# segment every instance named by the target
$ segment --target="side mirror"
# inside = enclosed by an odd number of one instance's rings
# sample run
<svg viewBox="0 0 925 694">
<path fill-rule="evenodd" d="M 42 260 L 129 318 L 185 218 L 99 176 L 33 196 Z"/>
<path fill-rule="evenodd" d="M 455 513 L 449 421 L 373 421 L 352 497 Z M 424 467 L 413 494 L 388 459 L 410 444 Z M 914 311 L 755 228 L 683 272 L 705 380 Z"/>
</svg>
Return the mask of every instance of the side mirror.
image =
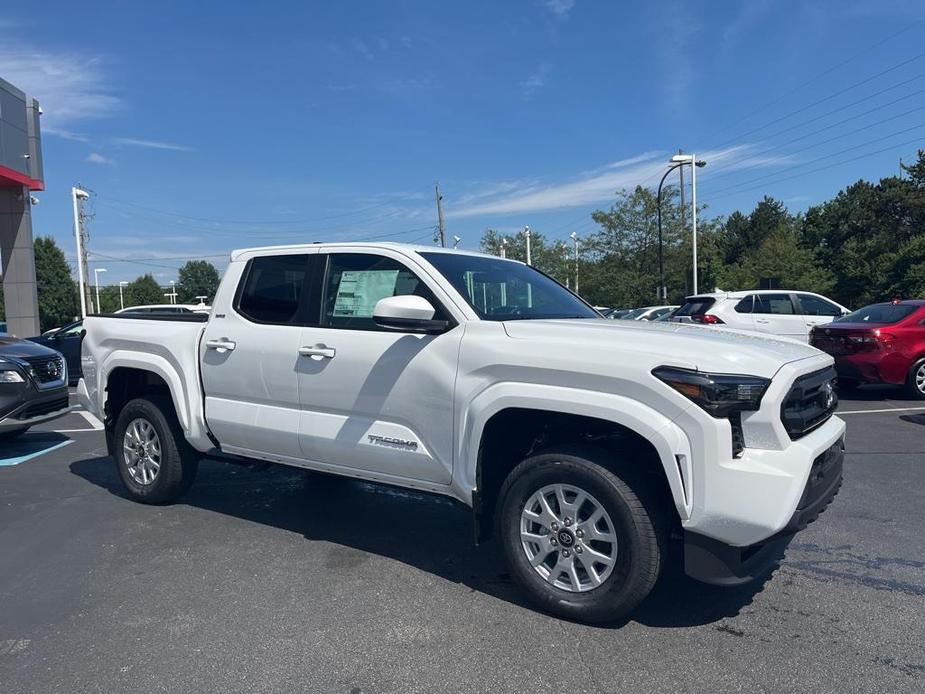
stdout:
<svg viewBox="0 0 925 694">
<path fill-rule="evenodd" d="M 386 297 L 376 303 L 373 313 L 373 319 L 378 326 L 394 330 L 431 334 L 444 333 L 449 327 L 448 321 L 434 320 L 435 308 L 423 297 L 412 295 Z"/>
</svg>

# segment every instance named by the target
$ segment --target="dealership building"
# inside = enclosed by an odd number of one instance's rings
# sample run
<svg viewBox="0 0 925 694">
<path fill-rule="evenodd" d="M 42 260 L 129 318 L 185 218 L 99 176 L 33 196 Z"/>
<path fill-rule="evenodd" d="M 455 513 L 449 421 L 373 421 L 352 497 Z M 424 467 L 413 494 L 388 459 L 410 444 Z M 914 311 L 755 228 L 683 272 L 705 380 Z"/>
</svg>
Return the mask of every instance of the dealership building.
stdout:
<svg viewBox="0 0 925 694">
<path fill-rule="evenodd" d="M 31 191 L 44 190 L 39 118 L 41 111 L 37 101 L 26 96 L 22 91 L 0 78 L 0 269 L 2 276 L 5 313 L 8 332 L 21 336 L 39 335 L 39 322 L 31 215 Z"/>
</svg>

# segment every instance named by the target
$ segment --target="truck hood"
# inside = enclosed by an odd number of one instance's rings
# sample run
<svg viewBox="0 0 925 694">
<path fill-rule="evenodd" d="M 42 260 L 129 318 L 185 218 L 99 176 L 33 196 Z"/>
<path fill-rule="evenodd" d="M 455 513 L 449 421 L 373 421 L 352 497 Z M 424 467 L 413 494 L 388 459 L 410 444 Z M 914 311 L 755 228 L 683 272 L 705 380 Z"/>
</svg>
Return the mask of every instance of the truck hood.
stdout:
<svg viewBox="0 0 925 694">
<path fill-rule="evenodd" d="M 544 341 L 561 345 L 566 342 L 578 357 L 603 349 L 612 353 L 612 359 L 616 362 L 637 354 L 660 364 L 700 370 L 705 372 L 746 374 L 770 378 L 786 363 L 826 355 L 819 350 L 804 343 L 786 338 L 780 338 L 760 333 L 680 323 L 623 321 L 603 319 L 573 319 L 569 320 L 524 320 L 504 322 L 504 328 L 509 337 L 516 339 Z"/>
</svg>

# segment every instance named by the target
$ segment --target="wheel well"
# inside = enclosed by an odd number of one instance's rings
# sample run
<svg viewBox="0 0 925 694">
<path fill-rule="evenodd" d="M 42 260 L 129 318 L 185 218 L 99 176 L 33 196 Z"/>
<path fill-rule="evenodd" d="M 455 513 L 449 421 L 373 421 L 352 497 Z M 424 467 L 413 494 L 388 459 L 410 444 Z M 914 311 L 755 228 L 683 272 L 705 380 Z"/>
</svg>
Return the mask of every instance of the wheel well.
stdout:
<svg viewBox="0 0 925 694">
<path fill-rule="evenodd" d="M 680 522 L 665 472 L 658 454 L 652 443 L 628 427 L 606 420 L 574 414 L 518 408 L 510 408 L 497 413 L 486 423 L 479 446 L 477 468 L 477 489 L 473 501 L 476 523 L 476 540 L 480 542 L 489 538 L 493 530 L 499 492 L 508 475 L 523 459 L 556 445 L 581 443 L 590 444 L 614 454 L 614 459 L 596 461 L 612 469 L 617 455 L 632 461 L 659 499 L 670 511 L 670 517 Z"/>
<path fill-rule="evenodd" d="M 165 397 L 172 404 L 169 387 L 165 380 L 156 373 L 143 369 L 124 367 L 118 367 L 109 374 L 106 387 L 107 396 L 104 413 L 104 423 L 108 431 L 113 428 L 124 405 L 136 397 Z"/>
</svg>

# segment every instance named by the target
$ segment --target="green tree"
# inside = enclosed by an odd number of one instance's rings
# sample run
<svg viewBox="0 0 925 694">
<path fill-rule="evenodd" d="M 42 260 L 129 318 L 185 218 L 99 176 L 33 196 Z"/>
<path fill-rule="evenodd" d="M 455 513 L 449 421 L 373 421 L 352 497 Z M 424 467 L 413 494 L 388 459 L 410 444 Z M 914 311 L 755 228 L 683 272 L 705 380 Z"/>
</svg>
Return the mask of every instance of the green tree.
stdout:
<svg viewBox="0 0 925 694">
<path fill-rule="evenodd" d="M 570 284 L 574 281 L 574 262 L 571 250 L 571 239 L 567 243 L 562 240 L 556 241 L 550 240 L 541 232 L 531 229 L 531 262 L 532 266 L 553 277 L 563 285 Z M 526 262 L 526 237 L 524 233 L 504 234 L 488 228 L 484 233 L 480 242 L 480 247 L 483 252 L 501 256 L 503 240 L 505 257 Z"/>
<path fill-rule="evenodd" d="M 52 237 L 38 237 L 34 243 L 35 267 L 41 331 L 45 331 L 56 327 L 60 327 L 72 321 L 78 314 L 78 296 L 75 284 L 70 273 L 70 269 L 63 253 Z"/>
<path fill-rule="evenodd" d="M 156 281 L 150 273 L 146 273 L 129 283 L 124 289 L 125 307 L 132 306 L 150 304 L 162 304 L 166 302 L 164 295 L 164 290 Z"/>
<path fill-rule="evenodd" d="M 187 262 L 179 269 L 176 290 L 178 294 L 177 299 L 179 303 L 198 303 L 197 296 L 206 296 L 205 303 L 211 303 L 219 284 L 219 273 L 213 264 L 204 260 L 193 260 Z"/>
</svg>

